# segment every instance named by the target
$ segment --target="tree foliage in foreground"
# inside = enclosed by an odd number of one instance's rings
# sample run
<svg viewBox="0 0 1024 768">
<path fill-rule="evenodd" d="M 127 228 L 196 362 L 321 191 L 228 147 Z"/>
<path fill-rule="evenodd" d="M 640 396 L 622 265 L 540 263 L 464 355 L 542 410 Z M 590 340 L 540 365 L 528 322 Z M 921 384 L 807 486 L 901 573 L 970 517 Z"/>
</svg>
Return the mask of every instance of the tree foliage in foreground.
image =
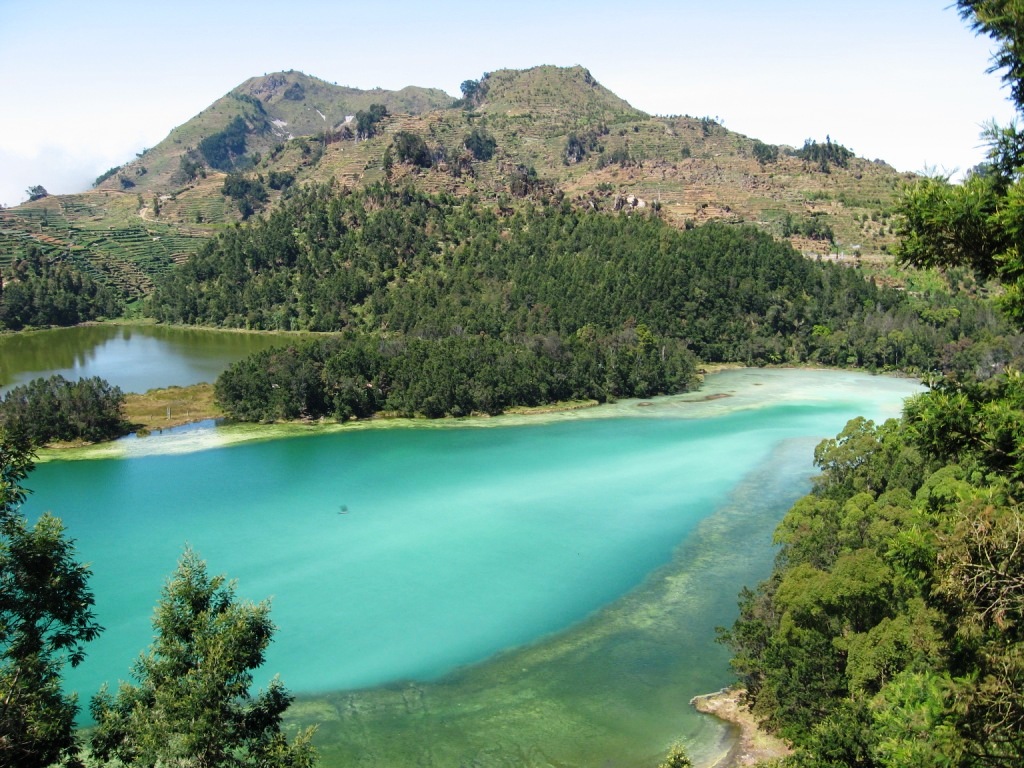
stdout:
<svg viewBox="0 0 1024 768">
<path fill-rule="evenodd" d="M 1002 768 L 1024 764 L 1024 460 L 1024 374 L 1013 370 L 985 381 L 945 378 L 906 404 L 902 418 L 878 426 L 859 418 L 817 449 L 814 459 L 823 472 L 812 493 L 794 505 L 777 529 L 778 556 L 770 579 L 741 595 L 740 617 L 724 638 L 734 650 L 733 665 L 746 684 L 757 716 L 796 745 L 788 765 L 810 768 L 917 766 L 924 768 Z M 988 163 L 959 186 L 942 179 L 926 179 L 908 190 L 903 201 L 904 228 L 903 259 L 916 264 L 973 269 L 1005 283 L 1004 307 L 1019 322 L 1024 320 L 1024 266 L 1021 234 L 1024 230 L 1024 136 L 1014 127 L 989 130 L 992 147 Z M 1002 0 L 960 0 L 959 11 L 1000 44 L 996 59 L 1021 109 L 1024 14 L 1019 3 Z"/>
<path fill-rule="evenodd" d="M 63 691 L 61 675 L 64 665 L 77 666 L 84 658 L 84 644 L 94 639 L 101 630 L 91 610 L 95 600 L 88 584 L 90 569 L 76 561 L 73 542 L 67 538 L 60 520 L 46 513 L 31 527 L 19 510 L 26 493 L 22 484 L 32 467 L 32 458 L 27 447 L 0 430 L 0 765 L 28 768 L 48 766 L 78 753 L 74 724 L 78 709 L 76 697 Z"/>
<path fill-rule="evenodd" d="M 1024 571 L 1019 553 L 1024 540 L 1024 375 L 1011 373 L 980 384 L 946 382 L 908 402 L 903 417 L 878 426 L 862 419 L 852 421 L 836 439 L 823 442 L 814 454 L 822 473 L 813 492 L 792 508 L 775 533 L 780 549 L 772 576 L 753 591 L 743 592 L 740 618 L 726 637 L 735 654 L 733 664 L 747 687 L 757 715 L 798 747 L 793 766 L 1010 766 L 1024 763 Z"/>
<path fill-rule="evenodd" d="M 967 265 L 985 277 L 997 277 L 1006 289 L 1001 301 L 1005 310 L 1019 322 L 1024 322 L 1024 136 L 1015 123 L 1001 127 L 992 123 L 983 134 L 989 146 L 987 161 L 971 172 L 961 184 L 952 184 L 945 176 L 925 179 L 906 188 L 897 208 L 903 219 L 899 255 L 906 263 L 925 266 Z M 959 0 L 957 5 L 963 18 L 978 32 L 990 36 L 997 45 L 993 70 L 1003 70 L 1003 81 L 1010 87 L 1013 103 L 1018 113 L 1024 113 L 1024 14 L 1019 3 L 1008 0 Z"/>
<path fill-rule="evenodd" d="M 315 753 L 310 745 L 311 729 L 289 740 L 281 729 L 281 717 L 293 698 L 276 678 L 261 692 L 252 695 L 252 671 L 261 666 L 275 627 L 269 619 L 269 602 L 254 604 L 236 600 L 234 585 L 221 576 L 209 576 L 205 563 L 191 550 L 187 550 L 164 588 L 153 619 L 155 641 L 147 653 L 142 654 L 132 669 L 136 684 L 122 682 L 115 695 L 104 689 L 93 699 L 90 710 L 97 724 L 91 739 L 94 756 L 106 762 L 118 760 L 127 765 L 151 766 L 192 765 L 207 768 L 258 766 L 262 768 L 304 768 L 315 763 Z"/>
</svg>

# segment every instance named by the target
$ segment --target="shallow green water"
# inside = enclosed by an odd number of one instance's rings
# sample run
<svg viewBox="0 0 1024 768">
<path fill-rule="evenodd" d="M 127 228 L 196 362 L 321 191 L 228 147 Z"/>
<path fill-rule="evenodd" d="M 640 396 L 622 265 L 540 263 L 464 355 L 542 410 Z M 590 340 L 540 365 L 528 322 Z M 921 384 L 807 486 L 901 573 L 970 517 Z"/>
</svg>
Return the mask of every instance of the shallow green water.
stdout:
<svg viewBox="0 0 1024 768">
<path fill-rule="evenodd" d="M 799 371 L 734 371 L 712 377 L 700 395 L 557 415 L 544 422 L 491 419 L 448 429 L 367 429 L 169 454 L 175 439 L 138 441 L 152 453 L 126 459 L 44 463 L 31 475 L 29 512 L 50 509 L 61 515 L 93 571 L 99 619 L 108 629 L 70 680 L 85 700 L 104 682 L 126 677 L 132 660 L 150 641 L 149 618 L 160 588 L 187 542 L 205 556 L 212 570 L 238 579 L 240 595 L 256 600 L 273 595 L 273 616 L 279 627 L 261 683 L 277 672 L 300 699 L 291 717 L 320 725 L 318 740 L 327 765 L 650 765 L 675 738 L 685 738 L 695 756 L 707 762 L 719 747 L 723 729 L 689 709 L 689 698 L 728 683 L 727 656 L 713 641 L 715 626 L 731 623 L 738 589 L 768 573 L 771 530 L 788 505 L 807 488 L 812 447 L 855 415 L 894 416 L 914 383 L 842 373 Z"/>
<path fill-rule="evenodd" d="M 0 392 L 40 376 L 59 374 L 73 380 L 82 377 L 100 376 L 128 392 L 144 392 L 153 388 L 213 381 L 232 362 L 260 350 L 286 343 L 287 339 L 278 335 L 218 331 L 150 325 L 93 325 L 0 335 Z"/>
</svg>

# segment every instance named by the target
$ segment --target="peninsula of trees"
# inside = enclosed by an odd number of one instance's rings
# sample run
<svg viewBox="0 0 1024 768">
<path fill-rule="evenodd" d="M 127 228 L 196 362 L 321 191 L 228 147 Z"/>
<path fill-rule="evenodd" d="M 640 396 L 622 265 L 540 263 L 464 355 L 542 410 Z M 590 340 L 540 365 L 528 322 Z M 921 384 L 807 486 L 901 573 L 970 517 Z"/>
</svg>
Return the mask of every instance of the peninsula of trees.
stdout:
<svg viewBox="0 0 1024 768">
<path fill-rule="evenodd" d="M 507 407 L 576 399 L 606 400 L 679 392 L 693 386 L 699 362 L 740 361 L 748 364 L 805 363 L 903 370 L 973 370 L 984 360 L 1003 364 L 1017 342 L 1008 324 L 977 301 L 945 294 L 924 299 L 872 283 L 856 270 L 808 260 L 784 243 L 752 228 L 712 224 L 690 231 L 677 231 L 654 216 L 638 213 L 602 214 L 555 201 L 538 202 L 505 212 L 471 200 L 379 185 L 356 191 L 326 185 L 300 188 L 267 217 L 220 235 L 157 285 L 148 312 L 165 322 L 247 328 L 344 332 L 340 338 L 288 346 L 236 364 L 218 380 L 217 397 L 230 415 L 246 420 L 365 416 L 380 412 L 434 416 L 500 412 Z"/>
</svg>

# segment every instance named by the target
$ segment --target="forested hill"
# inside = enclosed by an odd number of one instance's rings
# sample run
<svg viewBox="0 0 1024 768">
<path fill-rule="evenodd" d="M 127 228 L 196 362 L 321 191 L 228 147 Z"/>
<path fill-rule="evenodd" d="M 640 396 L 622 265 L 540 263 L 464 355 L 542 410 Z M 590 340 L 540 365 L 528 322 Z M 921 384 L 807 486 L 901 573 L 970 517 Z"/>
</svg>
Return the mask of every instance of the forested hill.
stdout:
<svg viewBox="0 0 1024 768">
<path fill-rule="evenodd" d="M 788 765 L 810 768 L 984 766 L 998 768 L 1021 765 L 1024 758 L 1024 659 L 1022 531 L 1024 526 L 1020 501 L 1024 468 L 1024 378 L 1017 372 L 982 383 L 963 384 L 950 380 L 909 402 L 901 419 L 877 425 L 860 418 L 814 452 L 822 473 L 812 494 L 797 502 L 775 532 L 780 547 L 772 577 L 741 596 L 741 615 L 727 638 L 735 653 L 733 663 L 747 689 L 755 715 L 798 748 Z"/>
<path fill-rule="evenodd" d="M 1024 763 L 1024 382 L 1018 345 L 1017 356 L 929 382 L 931 390 L 907 401 L 902 417 L 877 426 L 861 418 L 850 422 L 837 438 L 819 444 L 814 457 L 822 472 L 810 494 L 797 502 L 776 529 L 777 557 L 770 577 L 740 597 L 740 617 L 725 635 L 756 718 L 789 740 L 795 752 L 782 763 L 789 768 L 1014 768 Z M 1024 106 L 1024 6 L 1014 2 L 957 0 L 960 17 L 992 43 L 994 70 L 1000 70 L 1019 120 L 987 128 L 988 162 L 957 185 L 940 178 L 922 179 L 903 196 L 898 210 L 904 222 L 899 255 L 913 265 L 972 271 L 981 278 L 996 277 L 1002 284 L 998 304 L 1019 328 L 1024 322 L 1024 208 L 1024 135 L 1018 127 Z"/>
<path fill-rule="evenodd" d="M 507 215 L 470 201 L 378 185 L 362 191 L 321 187 L 305 189 L 264 220 L 224 233 L 159 285 L 150 304 L 151 313 L 161 321 L 266 329 L 333 331 L 348 328 L 425 336 L 482 333 L 497 337 L 509 334 L 572 334 L 589 325 L 608 331 L 643 322 L 654 331 L 687 340 L 705 360 L 803 359 L 815 324 L 821 339 L 876 310 L 884 312 L 900 302 L 896 293 L 878 290 L 855 271 L 812 263 L 781 243 L 753 229 L 714 226 L 682 233 L 647 215 L 598 215 L 565 205 L 537 204 Z"/>
<path fill-rule="evenodd" d="M 788 246 L 752 229 L 713 226 L 682 233 L 647 215 L 598 215 L 563 205 L 537 204 L 506 215 L 470 201 L 377 185 L 361 192 L 327 187 L 306 188 L 265 219 L 224 233 L 157 287 L 149 308 L 160 321 L 260 329 L 334 331 L 346 329 L 433 337 L 460 334 L 512 335 L 576 333 L 588 325 L 606 332 L 641 323 L 658 333 L 686 340 L 702 359 L 760 362 L 807 359 L 813 350 L 828 357 L 858 355 L 858 337 L 871 315 L 888 313 L 903 302 L 897 293 L 877 288 L 855 271 L 804 260 Z"/>
<path fill-rule="evenodd" d="M 874 284 L 856 270 L 806 259 L 788 246 L 753 228 L 713 224 L 685 232 L 672 228 L 655 216 L 637 212 L 608 215 L 568 205 L 540 203 L 505 211 L 464 199 L 378 185 L 356 191 L 329 186 L 305 187 L 265 218 L 223 233 L 156 287 L 148 311 L 162 321 L 243 328 L 330 331 L 371 336 L 392 355 L 404 354 L 414 345 L 437 342 L 431 354 L 503 357 L 509 364 L 522 349 L 570 367 L 578 354 L 594 358 L 583 383 L 573 388 L 550 387 L 546 394 L 510 395 L 492 401 L 484 410 L 571 397 L 647 396 L 685 388 L 692 380 L 679 371 L 682 350 L 704 361 L 738 361 L 752 364 L 805 362 L 908 370 L 976 365 L 979 358 L 1008 347 L 1004 326 L 978 303 L 927 302 Z M 329 406 L 305 406 L 277 411 L 275 416 L 331 413 Z M 476 409 L 467 399 L 456 408 L 433 404 L 425 410 L 436 415 Z M 450 367 L 454 381 L 487 378 L 477 369 Z M 371 388 L 378 378 L 364 367 L 345 373 Z M 636 369 L 623 374 L 622 348 L 633 350 Z M 478 339 L 487 349 L 473 351 L 453 339 Z M 308 352 L 317 367 L 333 354 L 319 349 Z M 975 340 L 963 349 L 950 344 L 967 334 Z M 416 403 L 403 403 L 396 411 L 419 413 Z M 386 394 L 370 410 L 385 409 Z M 571 376 L 556 365 L 554 378 Z"/>
</svg>

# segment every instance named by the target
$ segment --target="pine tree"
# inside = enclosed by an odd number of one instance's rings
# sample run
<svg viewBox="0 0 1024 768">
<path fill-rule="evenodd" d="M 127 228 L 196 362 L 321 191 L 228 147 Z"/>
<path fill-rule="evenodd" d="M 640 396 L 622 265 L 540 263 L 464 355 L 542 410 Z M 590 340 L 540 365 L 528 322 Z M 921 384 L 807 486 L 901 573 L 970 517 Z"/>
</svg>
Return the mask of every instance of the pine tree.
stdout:
<svg viewBox="0 0 1024 768">
<path fill-rule="evenodd" d="M 165 585 L 152 622 L 157 636 L 149 651 L 140 656 L 132 672 L 138 684 L 122 683 L 115 697 L 105 687 L 92 701 L 91 712 L 98 725 L 92 739 L 93 755 L 105 761 L 116 759 L 138 766 L 191 765 L 212 768 L 223 766 L 260 766 L 264 768 L 306 768 L 316 762 L 309 729 L 290 741 L 281 730 L 281 716 L 293 699 L 277 678 L 255 696 L 251 694 L 252 670 L 261 666 L 274 630 L 267 601 L 257 604 L 236 601 L 234 587 L 223 575 L 209 577 L 206 565 L 193 550 L 186 550 L 173 577 Z"/>
</svg>

